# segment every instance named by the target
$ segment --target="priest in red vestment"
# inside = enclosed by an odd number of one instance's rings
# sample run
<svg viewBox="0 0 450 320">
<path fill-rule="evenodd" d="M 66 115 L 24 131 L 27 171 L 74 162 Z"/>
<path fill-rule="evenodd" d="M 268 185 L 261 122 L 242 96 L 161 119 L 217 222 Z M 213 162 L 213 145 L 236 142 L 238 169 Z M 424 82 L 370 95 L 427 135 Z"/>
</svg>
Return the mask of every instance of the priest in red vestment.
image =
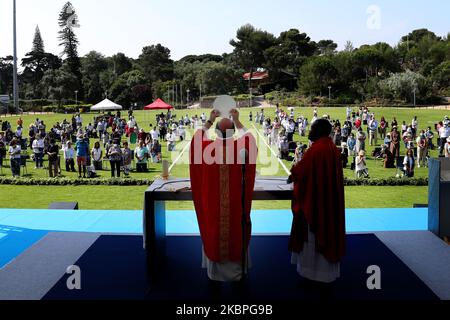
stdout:
<svg viewBox="0 0 450 320">
<path fill-rule="evenodd" d="M 294 217 L 289 247 L 292 253 L 292 263 L 296 265 L 299 275 L 308 280 L 323 283 L 332 283 L 340 277 L 340 262 L 344 256 L 346 247 L 345 236 L 345 206 L 343 168 L 341 160 L 341 155 L 330 137 L 332 127 L 329 121 L 325 119 L 319 119 L 312 125 L 309 137 L 312 145 L 299 163 L 293 167 L 291 178 L 294 184 L 294 191 L 292 209 Z"/>
<path fill-rule="evenodd" d="M 218 111 L 212 111 L 210 118 L 206 123 L 204 127 L 196 132 L 191 143 L 190 158 L 190 173 L 192 193 L 203 243 L 203 268 L 207 269 L 209 278 L 214 281 L 228 282 L 241 281 L 243 270 L 246 274 L 249 263 L 248 247 L 251 235 L 251 221 L 250 216 L 256 172 L 257 149 L 255 139 L 252 134 L 247 131 L 239 120 L 239 112 L 234 108 L 231 112 L 232 121 L 223 114 L 224 118 L 216 126 L 217 140 L 208 139 L 208 130 L 213 126 L 220 115 Z M 245 209 L 243 210 L 242 190 L 243 166 L 245 162 Z M 234 136 L 237 129 L 239 137 L 235 140 Z M 245 228 L 243 218 L 243 212 L 245 216 Z"/>
</svg>

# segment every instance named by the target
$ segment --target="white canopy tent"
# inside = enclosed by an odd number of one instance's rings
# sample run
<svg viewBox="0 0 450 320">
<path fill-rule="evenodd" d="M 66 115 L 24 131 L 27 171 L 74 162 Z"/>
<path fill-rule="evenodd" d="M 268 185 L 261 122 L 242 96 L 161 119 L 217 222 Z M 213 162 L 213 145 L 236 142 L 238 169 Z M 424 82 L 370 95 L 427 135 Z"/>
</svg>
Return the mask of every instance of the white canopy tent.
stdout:
<svg viewBox="0 0 450 320">
<path fill-rule="evenodd" d="M 91 107 L 91 111 L 105 111 L 122 110 L 123 108 L 123 107 L 113 102 L 108 99 L 106 99 L 101 102 Z"/>
</svg>

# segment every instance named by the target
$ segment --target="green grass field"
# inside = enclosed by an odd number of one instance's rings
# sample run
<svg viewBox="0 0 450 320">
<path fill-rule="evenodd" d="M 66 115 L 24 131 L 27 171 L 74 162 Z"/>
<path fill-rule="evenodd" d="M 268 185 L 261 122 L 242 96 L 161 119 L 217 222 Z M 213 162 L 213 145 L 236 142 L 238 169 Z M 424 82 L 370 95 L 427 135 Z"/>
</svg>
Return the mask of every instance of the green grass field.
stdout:
<svg viewBox="0 0 450 320">
<path fill-rule="evenodd" d="M 47 209 L 50 202 L 61 202 L 74 201 L 79 202 L 80 209 L 89 210 L 99 209 L 112 210 L 143 210 L 143 194 L 147 187 L 87 186 L 17 186 L 1 185 L 0 190 L 0 207 L 5 208 L 30 209 Z M 346 187 L 346 208 L 410 208 L 415 203 L 427 203 L 427 187 Z M 255 201 L 252 209 L 290 209 L 290 201 Z M 166 207 L 171 210 L 193 210 L 193 202 L 169 202 Z"/>
<path fill-rule="evenodd" d="M 141 187 L 106 187 L 102 186 L 92 187 L 46 187 L 0 186 L 0 207 L 33 208 L 46 208 L 50 202 L 68 199 L 77 199 L 83 209 L 140 209 L 142 205 L 142 194 L 145 188 Z M 411 207 L 413 203 L 427 203 L 427 187 L 350 187 L 346 189 L 347 207 L 351 208 L 364 207 Z M 448 114 L 448 110 L 427 110 L 387 108 L 375 108 L 370 111 L 375 113 L 379 120 L 383 115 L 389 123 L 395 116 L 400 124 L 403 120 L 409 124 L 414 116 L 418 117 L 420 129 L 424 129 L 440 121 Z M 177 144 L 177 152 L 169 154 L 164 142 L 162 146 L 163 157 L 172 164 L 182 150 L 186 150 L 170 173 L 174 177 L 189 177 L 187 141 Z M 270 151 L 260 148 L 257 170 L 259 175 L 272 176 L 287 176 L 285 171 Z M 22 115 L 25 129 L 23 134 L 27 135 L 27 126 L 37 118 L 44 120 L 47 126 L 47 131 L 57 121 L 61 122 L 65 119 L 70 120 L 71 115 L 57 114 L 47 115 Z M 393 169 L 384 169 L 381 161 L 373 159 L 369 155 L 368 164 L 371 178 L 386 178 L 395 176 L 397 172 Z M 155 124 L 156 112 L 136 111 L 135 116 L 140 127 L 143 127 L 146 131 L 150 131 L 150 124 Z M 161 174 L 162 164 L 149 164 L 150 173 L 132 173 L 132 178 L 142 178 L 153 179 Z M 345 120 L 345 108 L 319 108 L 319 115 L 329 114 L 332 119 Z M 249 114 L 251 110 L 254 116 L 259 109 L 252 109 L 241 109 L 241 121 L 250 129 L 254 129 L 254 123 L 249 122 Z M 29 177 L 47 177 L 47 172 L 43 170 L 34 170 L 34 164 L 30 161 L 27 166 Z M 203 109 L 176 111 L 175 115 L 179 118 L 187 114 L 191 116 L 196 114 L 200 116 L 202 112 L 209 114 L 210 110 Z M 272 203 L 256 203 L 255 207 L 288 208 L 290 204 L 274 202 Z M 313 115 L 313 108 L 295 108 L 295 116 L 302 115 L 310 119 Z M 84 126 L 90 122 L 96 114 L 82 114 Z M 416 177 L 426 177 L 428 173 L 426 168 L 416 169 Z M 265 108 L 266 117 L 274 117 L 275 108 Z M 171 205 L 171 208 L 192 208 L 192 204 L 181 204 Z M 63 176 L 75 179 L 78 175 L 74 173 L 66 173 L 63 167 Z M 9 120 L 15 127 L 18 117 L 1 118 L 1 120 Z M 354 178 L 354 172 L 348 169 L 344 173 L 348 178 Z M 100 171 L 100 176 L 106 178 L 110 176 L 109 171 Z M 3 175 L 11 175 L 10 171 L 6 166 L 3 170 Z M 294 139 L 306 143 L 306 138 L 300 138 L 297 134 Z M 372 152 L 373 147 L 367 146 L 368 155 Z M 285 166 L 290 169 L 292 164 L 284 161 Z M 433 151 L 431 156 L 437 156 L 437 152 Z M 188 137 L 194 132 L 189 129 Z M 257 130 L 261 130 L 260 126 L 256 125 Z"/>
</svg>

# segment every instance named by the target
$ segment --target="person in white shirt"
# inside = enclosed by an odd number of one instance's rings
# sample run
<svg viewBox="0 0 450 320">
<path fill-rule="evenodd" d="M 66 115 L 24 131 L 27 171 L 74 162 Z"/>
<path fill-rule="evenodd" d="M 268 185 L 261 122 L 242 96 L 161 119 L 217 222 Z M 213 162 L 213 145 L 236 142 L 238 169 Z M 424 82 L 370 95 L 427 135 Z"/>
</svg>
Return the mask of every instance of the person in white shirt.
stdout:
<svg viewBox="0 0 450 320">
<path fill-rule="evenodd" d="M 446 158 L 450 158 L 450 136 L 448 139 L 447 137 L 446 143 L 444 147 L 445 151 L 444 149 L 445 156 Z"/>
<path fill-rule="evenodd" d="M 295 129 L 295 124 L 293 120 L 294 119 L 290 119 L 286 127 L 287 138 L 289 143 L 292 142 L 293 142 L 293 138 Z"/>
<path fill-rule="evenodd" d="M 416 115 L 412 121 L 411 125 L 413 136 L 414 137 L 416 137 L 417 136 L 418 124 L 417 116 Z"/>
<path fill-rule="evenodd" d="M 159 140 L 159 132 L 155 129 L 157 128 L 153 128 L 150 132 L 150 134 L 153 142 L 154 141 Z"/>
<path fill-rule="evenodd" d="M 355 169 L 357 178 L 366 177 L 364 178 L 369 178 L 368 167 L 367 169 L 366 162 L 365 151 L 363 151 L 361 150 L 356 158 L 356 164 Z"/>
<path fill-rule="evenodd" d="M 351 117 L 352 111 L 352 109 L 349 105 L 346 109 L 346 117 L 349 118 Z"/>
<path fill-rule="evenodd" d="M 104 127 L 105 129 L 103 121 L 99 121 L 97 125 L 97 131 L 100 138 L 103 134 L 104 130 Z"/>
<path fill-rule="evenodd" d="M 21 147 L 17 140 L 13 139 L 10 144 L 9 151 L 11 167 L 11 169 L 13 177 L 20 177 L 21 154 Z"/>
<path fill-rule="evenodd" d="M 78 128 L 82 127 L 82 118 L 80 114 L 77 114 L 76 118 L 75 116 L 75 121 Z"/>
<path fill-rule="evenodd" d="M 444 153 L 444 148 L 447 138 L 449 138 L 450 136 L 450 125 L 448 124 L 446 124 L 439 129 L 439 134 L 440 142 L 439 146 L 440 151 L 440 155 L 443 155 Z"/>
<path fill-rule="evenodd" d="M 68 141 L 65 148 L 63 145 L 63 152 L 65 161 L 66 169 L 67 172 L 76 172 L 75 165 L 75 151 L 73 147 L 72 146 L 72 142 L 70 141 Z"/>
<path fill-rule="evenodd" d="M 179 136 L 181 141 L 184 141 L 186 138 L 186 133 L 185 129 L 183 125 L 180 125 L 178 128 L 178 136 Z"/>
<path fill-rule="evenodd" d="M 168 151 L 171 152 L 175 150 L 176 135 L 175 134 L 173 131 L 173 130 L 170 129 L 169 133 L 167 134 L 166 138 L 168 145 Z"/>
<path fill-rule="evenodd" d="M 36 166 L 35 169 L 39 169 L 43 168 L 43 161 L 44 145 L 44 141 L 39 134 L 38 134 L 32 144 L 32 147 L 34 155 L 35 162 Z"/>
<path fill-rule="evenodd" d="M 91 151 L 91 154 L 93 162 L 93 166 L 94 166 L 96 171 L 102 170 L 102 164 L 103 152 L 100 146 L 100 144 L 97 140 L 97 142 L 95 142 L 94 147 Z"/>
</svg>

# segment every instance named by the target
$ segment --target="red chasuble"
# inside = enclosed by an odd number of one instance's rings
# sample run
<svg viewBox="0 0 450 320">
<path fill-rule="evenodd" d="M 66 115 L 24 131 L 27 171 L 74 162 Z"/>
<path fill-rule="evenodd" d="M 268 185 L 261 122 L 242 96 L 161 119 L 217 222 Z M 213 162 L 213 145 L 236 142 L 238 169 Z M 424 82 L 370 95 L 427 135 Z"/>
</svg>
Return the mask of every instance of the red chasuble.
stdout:
<svg viewBox="0 0 450 320">
<path fill-rule="evenodd" d="M 317 140 L 305 154 L 303 158 L 292 170 L 292 177 L 294 184 L 294 198 L 292 204 L 294 219 L 291 233 L 290 246 L 291 252 L 298 253 L 302 252 L 304 243 L 308 240 L 308 226 L 316 238 L 316 250 L 321 254 L 331 263 L 339 263 L 345 254 L 345 209 L 344 186 L 343 169 L 340 153 L 331 139 L 327 137 Z"/>
<path fill-rule="evenodd" d="M 247 223 L 245 244 L 248 248 L 251 235 L 251 221 L 250 216 L 256 172 L 256 163 L 257 153 L 256 142 L 253 136 L 248 133 L 236 141 L 231 138 L 226 140 L 218 139 L 214 141 L 207 139 L 204 130 L 197 130 L 191 143 L 190 166 L 190 173 L 192 193 L 205 252 L 209 260 L 216 263 L 229 262 L 240 262 L 242 253 L 242 166 L 243 160 L 240 156 L 241 149 L 247 150 L 246 167 L 245 212 Z"/>
</svg>

